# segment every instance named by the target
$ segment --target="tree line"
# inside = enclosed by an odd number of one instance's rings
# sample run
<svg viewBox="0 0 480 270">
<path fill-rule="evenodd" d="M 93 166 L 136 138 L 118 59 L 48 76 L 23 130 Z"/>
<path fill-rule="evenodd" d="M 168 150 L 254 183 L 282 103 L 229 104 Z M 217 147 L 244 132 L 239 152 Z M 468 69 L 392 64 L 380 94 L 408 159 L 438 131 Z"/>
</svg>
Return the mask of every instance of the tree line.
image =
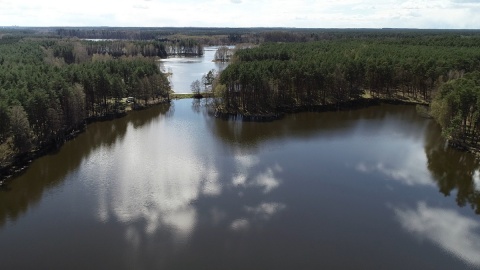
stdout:
<svg viewBox="0 0 480 270">
<path fill-rule="evenodd" d="M 124 56 L 137 56 L 165 58 L 172 55 L 186 55 L 201 56 L 204 52 L 203 46 L 194 40 L 178 40 L 171 42 L 162 42 L 153 40 L 143 41 L 111 40 L 100 40 L 96 41 L 90 40 L 68 39 L 47 39 L 42 41 L 42 46 L 50 50 L 54 57 L 63 59 L 67 64 L 84 62 L 94 55 L 107 55 L 116 58 Z"/>
<path fill-rule="evenodd" d="M 465 76 L 451 80 L 441 85 L 438 92 L 431 105 L 431 114 L 441 126 L 443 135 L 450 140 L 451 143 L 457 146 L 478 148 L 478 143 L 480 139 L 480 70 L 463 75 Z"/>
<path fill-rule="evenodd" d="M 75 37 L 85 39 L 111 39 L 134 40 L 149 40 L 172 41 L 178 39 L 193 39 L 202 44 L 217 45 L 230 45 L 242 43 L 289 42 L 302 42 L 323 40 L 346 39 L 354 39 L 391 38 L 395 39 L 402 38 L 420 38 L 445 37 L 446 35 L 455 36 L 460 35 L 466 37 L 478 35 L 480 30 L 451 30 L 419 29 L 395 29 L 391 28 L 381 29 L 333 29 L 311 28 L 232 28 L 210 27 L 98 27 L 66 27 L 64 28 L 37 28 L 17 29 L 16 32 L 31 33 L 36 31 L 50 34 L 57 37 Z"/>
<path fill-rule="evenodd" d="M 169 99 L 170 86 L 167 78 L 160 70 L 154 59 L 142 55 L 151 56 L 146 50 L 140 50 L 135 54 L 116 55 L 110 51 L 102 53 L 88 48 L 102 46 L 76 40 L 34 39 L 21 39 L 16 42 L 0 43 L 0 153 L 3 160 L 15 154 L 27 152 L 54 143 L 59 144 L 75 130 L 82 127 L 88 119 L 92 119 L 106 117 L 124 112 L 126 103 L 120 101 L 127 96 L 135 97 L 135 106 L 140 106 Z"/>
<path fill-rule="evenodd" d="M 409 38 L 346 38 L 308 42 L 278 43 L 265 43 L 253 48 L 237 50 L 230 65 L 222 72 L 216 87 L 217 109 L 222 112 L 249 114 L 258 114 L 273 113 L 294 108 L 336 104 L 339 105 L 368 96 L 375 98 L 408 99 L 430 101 L 433 95 L 433 91 L 445 82 L 460 77 L 465 73 L 480 69 L 480 46 L 480 37 L 445 34 L 436 36 L 413 36 Z"/>
</svg>

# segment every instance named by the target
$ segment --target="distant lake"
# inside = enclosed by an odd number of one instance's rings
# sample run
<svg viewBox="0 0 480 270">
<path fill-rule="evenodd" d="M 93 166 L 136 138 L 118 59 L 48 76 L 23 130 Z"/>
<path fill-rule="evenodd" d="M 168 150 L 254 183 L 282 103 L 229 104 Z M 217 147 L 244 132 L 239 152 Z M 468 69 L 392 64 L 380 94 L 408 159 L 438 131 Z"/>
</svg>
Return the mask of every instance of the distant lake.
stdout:
<svg viewBox="0 0 480 270">
<path fill-rule="evenodd" d="M 226 63 L 213 62 L 216 50 L 219 48 L 215 46 L 204 47 L 204 55 L 199 57 L 187 57 L 175 56 L 160 60 L 159 62 L 160 68 L 163 72 L 171 72 L 170 80 L 173 91 L 177 93 L 191 93 L 191 84 L 196 80 L 201 81 L 202 76 L 212 69 L 219 71 L 223 70 L 228 64 Z"/>
<path fill-rule="evenodd" d="M 226 121 L 211 117 L 198 101 L 178 100 L 171 104 L 131 113 L 122 119 L 91 124 L 85 133 L 68 142 L 57 152 L 34 161 L 28 170 L 0 191 L 0 253 L 2 269 L 463 269 L 480 267 L 480 219 L 478 215 L 479 175 L 478 164 L 472 155 L 446 148 L 436 122 L 418 116 L 413 106 L 382 105 L 353 111 L 291 114 L 278 121 L 265 123 Z"/>
</svg>

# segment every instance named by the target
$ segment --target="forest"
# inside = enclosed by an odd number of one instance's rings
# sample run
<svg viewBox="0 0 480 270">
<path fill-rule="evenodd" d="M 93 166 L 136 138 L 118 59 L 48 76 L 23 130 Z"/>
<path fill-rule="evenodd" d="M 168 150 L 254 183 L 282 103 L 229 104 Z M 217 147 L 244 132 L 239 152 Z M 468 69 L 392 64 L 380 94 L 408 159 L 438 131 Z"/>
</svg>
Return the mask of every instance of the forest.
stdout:
<svg viewBox="0 0 480 270">
<path fill-rule="evenodd" d="M 161 73 L 154 60 L 172 55 L 203 55 L 203 45 L 220 45 L 223 50 L 217 52 L 216 61 L 230 61 L 229 65 L 214 81 L 212 87 L 215 97 L 212 103 L 218 114 L 241 114 L 245 116 L 278 116 L 285 112 L 325 108 L 342 109 L 360 101 L 377 100 L 430 104 L 429 113 L 441 124 L 445 136 L 456 145 L 478 148 L 477 144 L 480 137 L 479 113 L 480 31 L 470 30 L 368 29 L 294 29 L 272 28 L 33 28 L 14 28 L 0 28 L 0 168 L 6 168 L 20 157 L 53 146 L 57 147 L 91 121 L 110 118 L 124 114 L 127 107 L 140 108 L 150 104 L 169 101 L 170 87 L 166 74 Z M 238 45 L 235 54 L 224 46 Z"/>
<path fill-rule="evenodd" d="M 154 59 L 167 56 L 166 45 L 153 41 L 125 41 L 97 42 L 74 39 L 32 38 L 4 37 L 0 41 L 0 162 L 3 169 L 23 156 L 27 158 L 34 152 L 60 146 L 65 140 L 84 128 L 86 123 L 100 119 L 106 119 L 124 114 L 127 105 L 135 109 L 155 103 L 168 102 L 171 89 L 166 75 L 161 73 Z M 133 104 L 125 103 L 126 97 L 133 97 Z"/>
<path fill-rule="evenodd" d="M 450 80 L 439 87 L 438 92 L 431 104 L 431 114 L 441 126 L 443 135 L 450 140 L 452 144 L 462 148 L 470 148 L 478 149 L 478 143 L 480 139 L 479 132 L 480 134 L 480 71 L 475 71 L 464 75 L 464 76 L 456 79 Z"/>
<path fill-rule="evenodd" d="M 215 88 L 216 100 L 214 104 L 218 114 L 241 114 L 245 116 L 275 116 L 290 111 L 318 109 L 326 106 L 337 109 L 350 106 L 356 102 L 368 100 L 387 100 L 401 102 L 428 104 L 434 99 L 431 113 L 444 127 L 446 136 L 457 143 L 461 141 L 476 144 L 478 140 L 478 104 L 477 97 L 480 97 L 478 74 L 480 67 L 480 35 L 469 36 L 445 34 L 443 35 L 417 35 L 398 37 L 387 36 L 369 37 L 347 37 L 330 40 L 303 42 L 277 42 L 263 43 L 258 46 L 236 51 L 229 66 L 222 72 Z"/>
</svg>

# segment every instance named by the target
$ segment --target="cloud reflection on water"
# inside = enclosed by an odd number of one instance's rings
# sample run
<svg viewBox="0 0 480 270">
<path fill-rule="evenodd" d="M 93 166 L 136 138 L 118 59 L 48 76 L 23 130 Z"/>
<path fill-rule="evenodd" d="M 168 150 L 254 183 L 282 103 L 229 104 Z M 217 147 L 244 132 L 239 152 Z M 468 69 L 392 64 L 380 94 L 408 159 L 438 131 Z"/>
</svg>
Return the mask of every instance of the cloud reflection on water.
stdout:
<svg viewBox="0 0 480 270">
<path fill-rule="evenodd" d="M 263 202 L 258 205 L 253 207 L 249 206 L 245 206 L 243 210 L 249 217 L 244 217 L 233 220 L 230 225 L 230 229 L 234 231 L 244 231 L 249 229 L 255 221 L 265 222 L 272 218 L 275 215 L 284 210 L 287 206 L 283 203 L 273 202 Z"/>
<path fill-rule="evenodd" d="M 233 231 L 243 231 L 248 230 L 250 226 L 250 222 L 249 220 L 244 218 L 234 220 L 231 224 L 230 227 Z"/>
<path fill-rule="evenodd" d="M 245 209 L 248 213 L 252 213 L 255 217 L 258 217 L 267 220 L 271 218 L 272 216 L 285 209 L 286 205 L 282 203 L 277 203 L 273 202 L 271 203 L 262 203 L 259 205 L 255 207 L 245 207 Z"/>
<path fill-rule="evenodd" d="M 126 238 L 134 243 L 139 241 L 139 234 L 153 235 L 163 229 L 168 228 L 176 243 L 184 243 L 189 237 L 195 227 L 197 220 L 197 210 L 193 204 L 200 196 L 216 196 L 221 193 L 222 187 L 219 181 L 219 174 L 214 164 L 213 158 L 198 155 L 197 146 L 187 137 L 195 132 L 188 130 L 190 126 L 180 124 L 175 127 L 167 129 L 164 123 L 160 122 L 141 132 L 127 132 L 126 137 L 123 144 L 117 146 L 112 150 L 101 149 L 95 153 L 85 167 L 85 174 L 89 175 L 87 183 L 96 186 L 98 197 L 97 215 L 100 221 L 105 222 L 115 220 L 127 225 Z M 105 157 L 105 153 L 110 153 L 109 157 Z M 176 153 L 173 157 L 170 153 Z M 162 128 L 162 132 L 157 131 Z"/>
<path fill-rule="evenodd" d="M 254 168 L 260 164 L 260 160 L 257 156 L 251 155 L 236 155 L 234 159 L 235 165 L 235 171 L 231 181 L 232 186 L 235 188 L 243 187 L 244 188 L 253 188 L 260 189 L 265 196 L 280 186 L 281 182 L 278 176 L 279 173 L 283 172 L 283 168 L 277 164 L 263 168 Z M 245 206 L 243 209 L 247 216 L 233 220 L 230 224 L 229 228 L 234 231 L 244 231 L 250 229 L 252 226 L 253 221 L 257 221 L 259 220 L 266 221 L 279 212 L 285 209 L 286 205 L 282 203 L 272 202 L 263 202 L 256 206 Z"/>
<path fill-rule="evenodd" d="M 403 152 L 392 154 L 398 157 L 392 161 L 394 162 L 387 163 L 381 160 L 369 164 L 366 162 L 359 162 L 355 167 L 356 170 L 363 173 L 368 173 L 377 172 L 383 174 L 389 178 L 408 186 L 435 186 L 435 185 L 431 178 L 431 174 L 426 167 L 427 162 L 428 163 L 426 155 L 420 146 L 411 146 Z"/>
<path fill-rule="evenodd" d="M 280 173 L 284 170 L 280 165 L 276 164 L 273 166 L 268 167 L 263 171 L 254 176 L 250 175 L 253 170 L 253 167 L 257 165 L 259 161 L 258 157 L 254 156 L 236 156 L 235 159 L 237 172 L 233 177 L 231 182 L 233 186 L 237 187 L 241 186 L 246 187 L 262 188 L 264 194 L 270 193 L 273 190 L 279 186 L 281 182 L 275 174 Z"/>
<path fill-rule="evenodd" d="M 480 171 L 478 170 L 477 170 L 474 172 L 473 179 L 475 190 L 480 191 Z"/>
<path fill-rule="evenodd" d="M 441 208 L 430 207 L 424 202 L 419 202 L 416 209 L 409 209 L 393 208 L 396 217 L 404 229 L 413 234 L 430 241 L 472 266 L 480 267 L 480 221 L 464 216 L 453 210 Z"/>
<path fill-rule="evenodd" d="M 167 127 L 164 121 L 145 128 L 140 132 L 127 131 L 122 143 L 108 149 L 99 148 L 82 168 L 86 177 L 85 184 L 93 185 L 97 195 L 97 218 L 102 222 L 119 222 L 125 226 L 125 239 L 135 247 L 139 247 L 159 233 L 170 235 L 174 245 L 179 247 L 188 242 L 200 219 L 196 202 L 203 197 L 220 197 L 225 188 L 230 188 L 234 191 L 239 188 L 245 188 L 251 191 L 257 190 L 265 196 L 280 186 L 279 174 L 284 171 L 278 164 L 268 165 L 261 163 L 259 157 L 254 155 L 233 154 L 233 171 L 226 173 L 232 178 L 230 186 L 223 186 L 220 181 L 221 175 L 217 168 L 218 162 L 215 156 L 209 155 L 200 149 L 201 145 L 190 137 L 196 131 L 190 130 L 190 125 L 176 122 Z M 244 217 L 234 218 L 228 221 L 228 216 L 220 206 L 207 213 L 215 224 L 225 224 L 227 229 L 244 232 L 260 222 L 264 222 L 286 208 L 285 204 L 276 202 L 262 202 L 255 206 L 241 206 Z"/>
</svg>

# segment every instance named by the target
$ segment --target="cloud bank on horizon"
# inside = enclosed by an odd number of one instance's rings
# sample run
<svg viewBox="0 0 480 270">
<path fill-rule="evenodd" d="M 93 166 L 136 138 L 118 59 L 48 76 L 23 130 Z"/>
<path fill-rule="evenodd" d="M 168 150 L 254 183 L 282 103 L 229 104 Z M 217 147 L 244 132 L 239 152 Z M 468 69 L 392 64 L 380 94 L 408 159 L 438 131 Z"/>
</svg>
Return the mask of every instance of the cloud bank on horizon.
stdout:
<svg viewBox="0 0 480 270">
<path fill-rule="evenodd" d="M 136 27 L 164 27 L 168 26 L 183 27 L 264 27 L 333 28 L 434 28 L 457 29 L 480 29 L 480 0 L 368 0 L 364 1 L 354 0 L 193 0 L 90 0 L 76 1 L 66 0 L 62 1 L 52 0 L 0 0 L 0 26 L 113 26 Z"/>
</svg>

